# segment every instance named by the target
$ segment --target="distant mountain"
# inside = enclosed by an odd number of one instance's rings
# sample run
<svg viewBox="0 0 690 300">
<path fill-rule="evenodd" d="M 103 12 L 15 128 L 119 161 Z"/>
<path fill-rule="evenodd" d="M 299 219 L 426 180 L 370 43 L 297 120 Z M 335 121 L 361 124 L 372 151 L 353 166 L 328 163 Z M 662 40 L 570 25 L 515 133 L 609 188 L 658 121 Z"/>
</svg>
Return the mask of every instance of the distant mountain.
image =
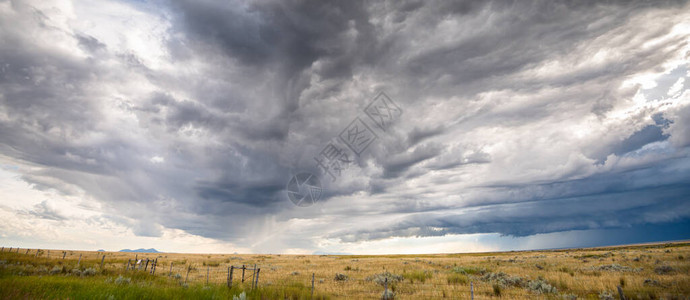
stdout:
<svg viewBox="0 0 690 300">
<path fill-rule="evenodd" d="M 340 252 L 332 252 L 320 251 L 316 251 L 311 254 L 313 255 L 353 255 L 352 253 Z"/>
<path fill-rule="evenodd" d="M 140 248 L 142 249 L 130 250 L 132 249 L 125 249 L 118 251 L 121 252 L 129 252 L 146 253 L 162 253 L 153 248 L 147 249 Z"/>
<path fill-rule="evenodd" d="M 105 250 L 104 249 L 101 249 L 97 250 L 97 252 L 105 252 Z"/>
</svg>

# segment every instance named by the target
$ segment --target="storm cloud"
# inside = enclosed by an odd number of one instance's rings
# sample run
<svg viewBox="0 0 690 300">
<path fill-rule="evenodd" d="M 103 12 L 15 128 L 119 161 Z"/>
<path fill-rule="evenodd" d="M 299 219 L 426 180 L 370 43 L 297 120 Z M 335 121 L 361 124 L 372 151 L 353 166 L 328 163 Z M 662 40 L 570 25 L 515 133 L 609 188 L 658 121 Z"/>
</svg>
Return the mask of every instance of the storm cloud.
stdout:
<svg viewBox="0 0 690 300">
<path fill-rule="evenodd" d="M 64 207 L 55 207 L 49 199 L 33 199 L 29 207 L 8 189 L 2 190 L 6 215 L 32 217 L 59 224 L 86 217 L 74 212 L 88 210 L 90 224 L 129 230 L 133 236 L 169 238 L 175 232 L 224 242 L 256 252 L 315 251 L 347 252 L 353 244 L 387 239 L 474 234 L 521 236 L 584 230 L 632 228 L 636 226 L 686 224 L 690 218 L 690 125 L 689 59 L 690 11 L 687 1 L 524 1 L 384 1 L 380 2 L 268 1 L 104 1 L 101 6 L 85 1 L 16 1 L 0 1 L 0 158 L 4 171 L 30 190 L 51 192 L 55 198 L 76 199 Z M 354 162 L 333 181 L 313 160 L 357 116 L 367 120 L 363 110 L 382 91 L 405 112 L 360 155 L 349 155 Z M 284 188 L 292 175 L 305 171 L 318 174 L 324 188 L 322 200 L 313 207 L 301 208 L 289 202 Z M 13 236 L 19 228 L 2 226 L 3 236 Z"/>
</svg>

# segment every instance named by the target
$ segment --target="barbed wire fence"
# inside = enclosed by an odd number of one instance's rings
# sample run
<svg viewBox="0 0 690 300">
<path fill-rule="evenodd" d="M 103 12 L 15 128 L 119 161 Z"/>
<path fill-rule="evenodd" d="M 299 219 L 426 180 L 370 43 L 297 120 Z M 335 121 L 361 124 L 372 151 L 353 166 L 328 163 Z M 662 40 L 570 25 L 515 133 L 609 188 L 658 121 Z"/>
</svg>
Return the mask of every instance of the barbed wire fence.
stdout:
<svg viewBox="0 0 690 300">
<path fill-rule="evenodd" d="M 267 287 L 290 288 L 294 287 L 296 282 L 300 283 L 302 287 L 308 288 L 313 296 L 316 290 L 327 291 L 337 297 L 371 297 L 373 292 L 379 294 L 382 299 L 391 299 L 396 295 L 435 298 L 456 298 L 461 295 L 466 298 L 474 299 L 476 284 L 472 281 L 464 283 L 412 282 L 408 283 L 404 280 L 389 281 L 387 276 L 383 282 L 377 282 L 369 278 L 339 277 L 339 273 L 332 274 L 325 271 L 311 272 L 309 278 L 302 276 L 277 282 L 270 281 L 260 282 L 261 269 L 257 263 L 251 264 L 235 265 L 228 258 L 224 264 L 212 259 L 205 261 L 191 263 L 186 259 L 179 259 L 169 258 L 165 255 L 157 254 L 131 253 L 135 258 L 121 257 L 122 253 L 118 253 L 117 257 L 111 252 L 92 252 L 75 251 L 47 250 L 12 247 L 1 247 L 0 252 L 7 252 L 24 255 L 30 258 L 75 262 L 78 269 L 83 262 L 91 267 L 97 267 L 102 270 L 124 270 L 125 273 L 146 272 L 152 275 L 169 277 L 181 284 L 201 283 L 207 285 L 225 285 L 230 288 L 237 287 L 253 289 L 258 288 L 260 284 Z M 336 286 L 345 284 L 360 287 L 341 294 L 328 288 L 320 289 L 321 286 Z M 626 299 L 623 292 L 622 287 L 616 287 L 620 299 Z M 295 270 L 292 275 L 298 274 Z"/>
</svg>

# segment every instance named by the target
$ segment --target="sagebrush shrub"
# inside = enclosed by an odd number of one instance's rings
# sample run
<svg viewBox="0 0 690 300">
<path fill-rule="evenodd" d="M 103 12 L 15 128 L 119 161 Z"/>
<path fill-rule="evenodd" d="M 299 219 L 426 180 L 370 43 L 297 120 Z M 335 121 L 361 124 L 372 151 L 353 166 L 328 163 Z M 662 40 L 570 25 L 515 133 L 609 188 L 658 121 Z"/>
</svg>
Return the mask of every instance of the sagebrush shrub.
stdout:
<svg viewBox="0 0 690 300">
<path fill-rule="evenodd" d="M 92 268 L 87 268 L 80 274 L 83 276 L 91 276 L 96 275 L 97 272 L 96 269 Z"/>
<path fill-rule="evenodd" d="M 367 281 L 372 281 L 382 286 L 385 284 L 386 280 L 390 284 L 394 282 L 398 282 L 403 280 L 405 278 L 401 275 L 399 275 L 391 273 L 387 271 L 386 272 L 378 274 L 373 275 L 366 278 Z"/>
<path fill-rule="evenodd" d="M 339 281 L 343 281 L 347 280 L 348 276 L 344 274 L 338 273 L 336 273 L 334 280 Z"/>
</svg>

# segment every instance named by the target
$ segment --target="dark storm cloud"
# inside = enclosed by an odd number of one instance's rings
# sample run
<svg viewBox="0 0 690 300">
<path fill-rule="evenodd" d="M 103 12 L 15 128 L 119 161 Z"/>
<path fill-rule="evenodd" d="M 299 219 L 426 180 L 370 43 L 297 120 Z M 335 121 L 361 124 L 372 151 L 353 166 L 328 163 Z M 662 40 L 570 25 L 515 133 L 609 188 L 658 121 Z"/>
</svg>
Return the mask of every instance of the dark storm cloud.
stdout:
<svg viewBox="0 0 690 300">
<path fill-rule="evenodd" d="M 355 241 L 401 236 L 430 236 L 457 233 L 492 233 L 523 235 L 580 229 L 624 227 L 639 224 L 683 221 L 690 217 L 685 201 L 690 193 L 681 183 L 687 175 L 689 109 L 640 112 L 595 133 L 612 130 L 593 140 L 560 134 L 556 128 L 581 123 L 591 114 L 600 120 L 635 96 L 640 86 L 621 87 L 630 76 L 656 69 L 687 44 L 686 37 L 674 36 L 643 47 L 644 42 L 671 33 L 674 11 L 684 8 L 685 1 L 531 2 L 477 1 L 399 1 L 381 2 L 263 1 L 240 3 L 220 1 L 174 1 L 148 11 L 163 11 L 171 26 L 164 32 L 161 68 L 151 58 L 90 33 L 47 26 L 53 21 L 39 10 L 17 1 L 0 21 L 0 154 L 39 168 L 22 170 L 22 178 L 38 189 L 54 188 L 68 194 L 80 189 L 109 208 L 113 218 L 143 236 L 161 236 L 164 227 L 212 238 L 248 243 L 246 227 L 284 226 L 283 222 L 335 217 L 355 220 L 379 214 L 381 221 L 341 231 L 339 226 L 319 226 L 306 237 L 284 236 L 287 247 L 313 247 L 320 236 Z M 347 175 L 324 191 L 324 206 L 332 215 L 320 216 L 296 209 L 285 197 L 284 186 L 294 171 L 314 168 L 313 157 L 383 89 L 406 111 L 401 120 L 362 155 Z M 61 36 L 61 47 L 31 36 L 34 31 Z M 60 219 L 43 205 L 32 210 L 36 217 Z M 348 203 L 366 194 L 361 206 Z M 597 54 L 603 58 L 592 64 L 589 60 Z M 274 217 L 278 225 L 264 225 Z"/>
<path fill-rule="evenodd" d="M 670 224 L 687 220 L 690 212 L 686 202 L 690 189 L 683 183 L 677 180 L 678 173 L 670 166 L 681 161 L 677 159 L 660 164 L 664 167 L 653 166 L 617 174 L 607 174 L 579 180 L 535 185 L 492 187 L 495 194 L 490 198 L 478 199 L 463 206 L 437 208 L 427 212 L 420 212 L 397 220 L 389 224 L 381 224 L 374 230 L 340 231 L 332 236 L 348 242 L 395 237 L 422 236 L 440 236 L 448 234 L 486 233 L 491 232 L 514 236 L 523 236 L 544 233 L 573 230 L 616 228 L 652 223 L 663 223 Z M 650 178 L 650 176 L 662 176 L 665 178 Z M 527 199 L 518 195 L 531 195 Z"/>
</svg>

